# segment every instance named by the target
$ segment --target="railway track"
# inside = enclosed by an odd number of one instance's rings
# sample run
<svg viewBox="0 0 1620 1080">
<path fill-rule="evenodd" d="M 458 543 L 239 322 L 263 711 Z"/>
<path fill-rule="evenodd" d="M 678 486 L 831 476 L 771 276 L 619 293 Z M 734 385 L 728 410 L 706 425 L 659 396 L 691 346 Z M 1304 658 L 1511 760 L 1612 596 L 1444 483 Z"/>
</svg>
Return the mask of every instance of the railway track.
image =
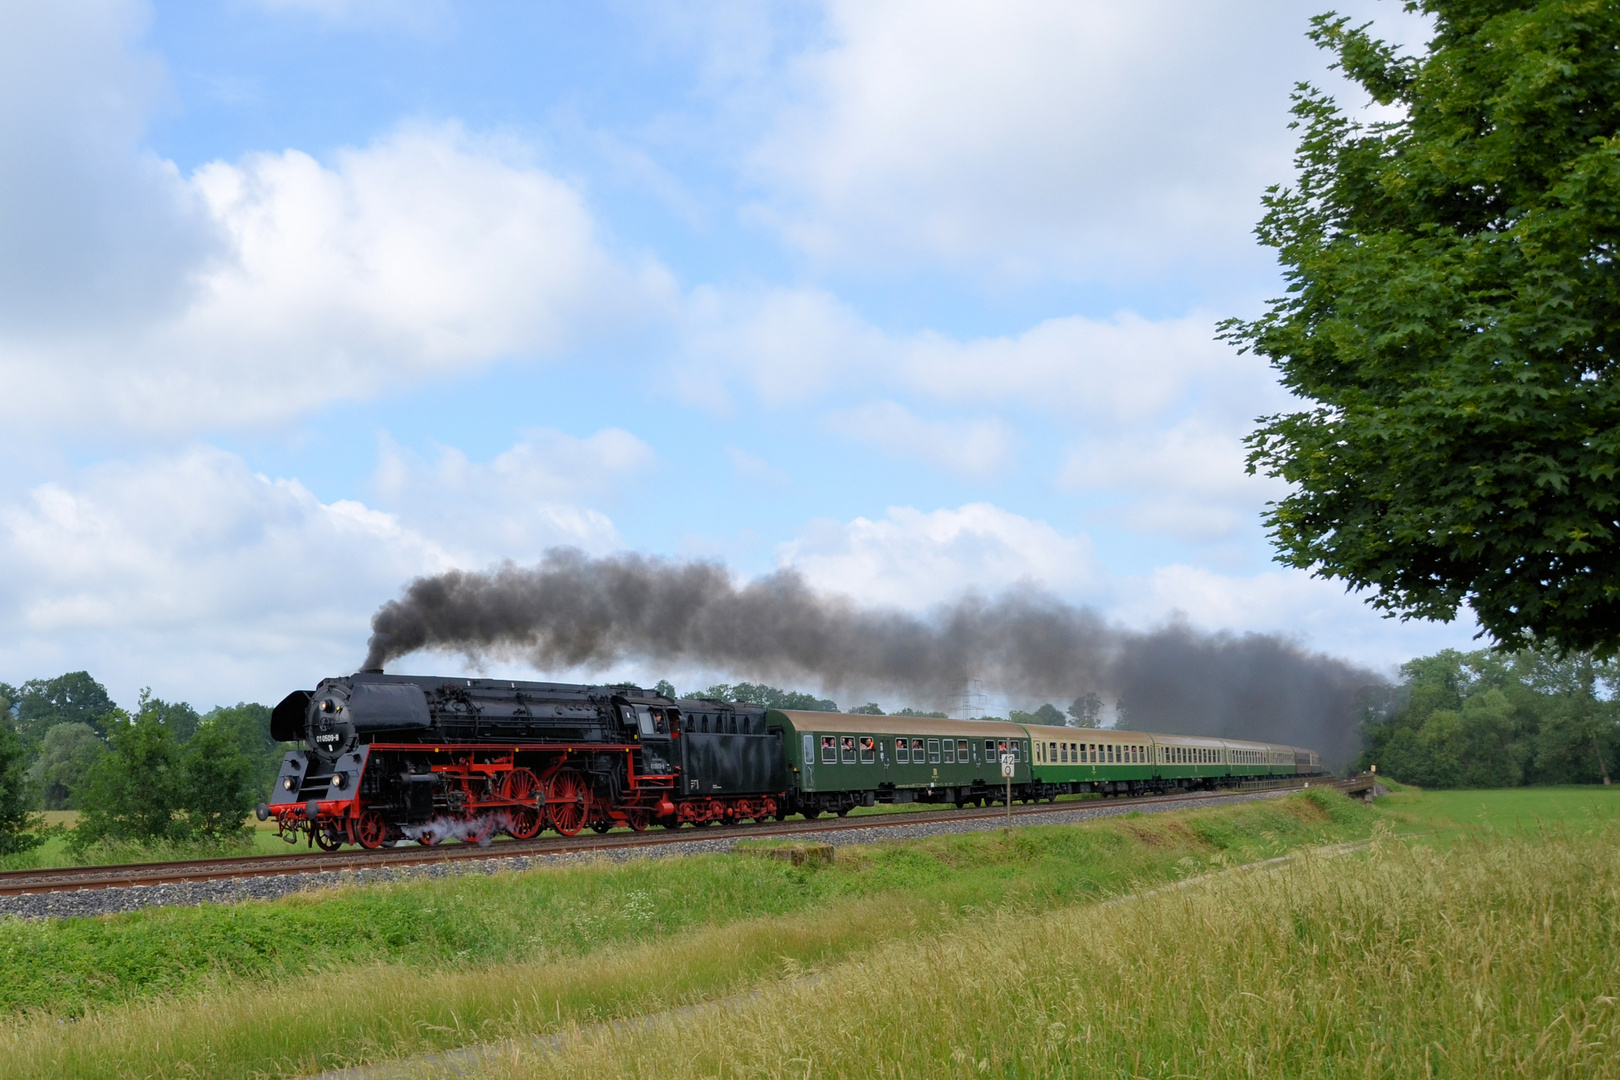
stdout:
<svg viewBox="0 0 1620 1080">
<path fill-rule="evenodd" d="M 91 889 L 121 888 L 259 877 L 578 853 L 660 845 L 676 845 L 720 838 L 763 838 L 969 820 L 1006 818 L 1006 807 L 880 814 L 822 820 L 802 820 L 700 828 L 499 842 L 483 847 L 473 844 L 330 852 L 310 851 L 275 855 L 100 866 L 50 868 L 0 872 L 0 897 Z M 1213 791 L 1101 800 L 1091 799 L 1012 807 L 1013 816 L 1086 811 L 1102 805 L 1148 806 L 1156 803 L 1218 800 L 1257 791 L 1303 788 L 1304 784 L 1284 782 Z M 1357 779 L 1316 783 L 1355 795 L 1370 788 L 1370 781 Z"/>
</svg>

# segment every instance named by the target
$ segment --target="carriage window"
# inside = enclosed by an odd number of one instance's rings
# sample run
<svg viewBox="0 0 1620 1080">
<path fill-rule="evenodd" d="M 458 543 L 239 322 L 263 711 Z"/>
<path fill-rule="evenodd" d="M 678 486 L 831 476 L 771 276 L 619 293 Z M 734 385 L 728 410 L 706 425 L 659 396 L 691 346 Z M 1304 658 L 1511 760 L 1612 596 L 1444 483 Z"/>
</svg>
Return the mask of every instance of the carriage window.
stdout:
<svg viewBox="0 0 1620 1080">
<path fill-rule="evenodd" d="M 994 761 L 996 757 L 996 744 L 994 740 L 986 739 L 984 742 L 984 752 L 987 760 Z"/>
<path fill-rule="evenodd" d="M 957 740 L 957 755 L 959 763 L 967 763 L 969 760 L 969 745 L 967 740 Z"/>
<path fill-rule="evenodd" d="M 909 752 L 909 741 L 904 738 L 898 738 L 895 743 L 895 757 L 897 763 L 909 763 L 910 759 Z"/>
<path fill-rule="evenodd" d="M 841 754 L 843 763 L 852 764 L 856 762 L 855 751 L 855 738 L 852 736 L 840 736 L 840 743 Z"/>
<path fill-rule="evenodd" d="M 936 764 L 941 762 L 941 753 L 939 739 L 928 739 L 928 747 L 929 761 Z"/>
<path fill-rule="evenodd" d="M 1021 751 L 1023 745 L 1021 741 L 1015 741 L 1011 743 L 1011 753 L 1015 762 L 1022 760 Z"/>
<path fill-rule="evenodd" d="M 946 763 L 955 763 L 954 740 L 946 739 L 943 742 L 943 758 Z"/>
<path fill-rule="evenodd" d="M 821 759 L 823 763 L 836 763 L 837 759 L 836 737 L 832 736 L 821 736 Z"/>
<path fill-rule="evenodd" d="M 912 758 L 912 762 L 918 764 L 925 763 L 925 745 L 923 739 L 913 739 L 911 742 Z"/>
<path fill-rule="evenodd" d="M 864 736 L 859 738 L 860 758 L 862 764 L 871 764 L 875 762 L 875 738 Z"/>
<path fill-rule="evenodd" d="M 1066 744 L 1051 743 L 1049 746 L 1049 754 L 1053 762 L 1063 763 L 1067 763 L 1068 759 L 1067 748 Z"/>
</svg>

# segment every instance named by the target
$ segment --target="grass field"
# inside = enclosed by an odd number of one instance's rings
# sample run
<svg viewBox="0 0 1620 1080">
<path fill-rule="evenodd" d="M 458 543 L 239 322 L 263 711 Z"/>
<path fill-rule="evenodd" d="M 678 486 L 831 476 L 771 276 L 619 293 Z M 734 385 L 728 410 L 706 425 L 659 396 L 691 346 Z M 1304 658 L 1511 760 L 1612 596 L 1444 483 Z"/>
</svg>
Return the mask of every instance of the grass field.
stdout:
<svg viewBox="0 0 1620 1080">
<path fill-rule="evenodd" d="M 517 1045 L 478 1074 L 491 1080 L 626 1077 L 1200 1077 L 1208 1080 L 1316 1077 L 1526 1077 L 1592 1080 L 1620 1076 L 1620 832 L 1608 825 L 1598 832 L 1563 830 L 1456 844 L 1445 852 L 1385 835 L 1366 858 L 1302 858 L 1282 867 L 1227 875 L 1113 904 L 1001 917 L 921 943 L 888 944 L 812 979 L 787 978 L 747 999 L 652 1024 L 576 1032 L 554 1049 Z"/>
<path fill-rule="evenodd" d="M 78 811 L 44 811 L 44 823 L 48 831 L 45 843 L 30 851 L 0 856 L 0 871 L 92 864 L 123 864 L 217 857 L 221 854 L 238 855 L 265 855 L 289 853 L 292 849 L 276 836 L 274 822 L 260 823 L 251 819 L 252 830 L 243 843 L 220 846 L 196 844 L 144 846 L 134 844 L 92 847 L 81 855 L 75 855 L 67 849 L 63 830 L 72 828 L 78 817 Z"/>
<path fill-rule="evenodd" d="M 893 1002 L 917 1029 L 900 1035 L 882 1075 L 1054 1075 L 1056 1057 L 987 1051 L 984 1039 L 931 1010 L 940 980 L 963 984 L 954 1006 L 979 1016 L 1003 1000 L 1011 1033 L 1035 1047 L 1046 1037 L 1020 1019 L 1077 992 L 1062 980 L 1101 975 L 1132 1006 L 1134 1021 L 1093 993 L 1087 1028 L 1064 1026 L 1059 1048 L 1086 1032 L 1091 1073 L 1132 1074 L 1124 1031 L 1153 1052 L 1134 1075 L 1239 1075 L 1239 1067 L 1206 1046 L 1241 1020 L 1287 1052 L 1252 1075 L 1346 1075 L 1373 1043 L 1332 1044 L 1315 1060 L 1291 1041 L 1291 1023 L 1356 1024 L 1372 1039 L 1387 1028 L 1398 1051 L 1419 1035 L 1417 999 L 1381 1003 L 1381 995 L 1412 983 L 1410 963 L 1330 988 L 1322 965 L 1367 941 L 1369 914 L 1359 908 L 1304 922 L 1277 898 L 1321 888 L 1344 904 L 1370 904 L 1396 887 L 1357 893 L 1356 867 L 1408 876 L 1415 906 L 1388 909 L 1427 948 L 1463 949 L 1425 914 L 1427 901 L 1450 905 L 1473 860 L 1549 842 L 1575 853 L 1596 834 L 1613 850 L 1620 802 L 1608 792 L 1573 789 L 1525 793 L 1395 793 L 1370 810 L 1325 791 L 1237 806 L 844 849 L 829 868 L 731 854 L 336 890 L 278 901 L 46 923 L 0 922 L 1 1060 L 6 1077 L 284 1076 L 650 1013 L 757 989 L 785 1016 L 807 1008 L 807 1032 L 842 1022 L 853 1045 L 876 1047 L 895 1033 L 855 1023 L 846 1007 L 880 991 L 861 972 L 908 972 L 914 989 Z M 1244 901 L 1200 883 L 1163 897 L 1212 897 L 1203 916 L 1166 915 L 1158 898 L 1097 906 L 1102 901 L 1319 844 L 1366 837 L 1376 825 L 1404 839 L 1381 841 L 1379 856 L 1312 861 L 1312 872 L 1275 896 L 1256 884 Z M 694 1018 L 678 1043 L 693 1075 L 869 1075 L 841 1047 L 813 1054 L 815 1069 L 766 1052 L 767 1042 L 808 1050 L 764 1025 L 733 1048 L 709 1041 Z M 1590 909 L 1606 939 L 1590 957 L 1564 954 L 1563 929 L 1547 939 L 1550 958 L 1571 971 L 1614 948 L 1609 860 L 1594 858 L 1594 880 L 1543 879 L 1575 907 L 1564 920 Z M 587 1059 L 607 1073 L 675 1074 L 654 1066 L 632 1031 L 587 1038 L 563 1061 L 519 1060 L 518 1072 L 581 1071 Z M 1192 964 L 1183 1033 L 1170 1041 L 1152 1025 L 1171 1022 L 1132 987 L 1153 974 L 1139 965 Z M 1259 921 L 1238 950 L 1208 913 L 1247 906 Z M 970 968 L 1029 962 L 1030 979 L 996 991 Z M 1613 1013 L 1585 1017 L 1582 1039 L 1609 1038 Z M 1290 984 L 1333 1000 L 1298 997 L 1301 1020 L 1278 995 Z M 1176 951 L 1181 941 L 1218 945 L 1195 963 Z M 1567 1000 L 1591 1003 L 1587 976 L 1574 973 Z M 1492 985 L 1493 1001 L 1519 1009 L 1511 982 Z M 1357 936 L 1334 939 L 1333 919 L 1350 917 Z M 1394 1027 L 1369 1022 L 1367 1010 L 1393 1009 Z M 1239 986 L 1268 1004 L 1245 1012 Z M 1464 889 L 1458 912 L 1486 901 Z M 1522 1016 L 1495 1031 L 1520 1038 Z M 1493 956 L 1525 962 L 1507 943 Z M 928 1057 L 944 1045 L 962 1060 Z M 1075 1019 L 1054 1013 L 1042 1031 Z M 1366 1075 L 1406 1075 L 1381 1065 Z M 1243 871 L 1232 880 L 1274 880 Z"/>
<path fill-rule="evenodd" d="M 1338 796 L 1323 792 L 1197 812 L 1119 818 L 1083 825 L 933 837 L 912 843 L 841 849 L 837 864 L 820 867 L 738 855 L 697 857 L 358 888 L 229 907 L 158 909 L 117 917 L 44 923 L 0 922 L 0 988 L 16 1018 L 0 1027 L 0 1056 L 12 1077 L 287 1075 L 607 1017 L 624 1016 L 726 994 L 895 941 L 918 941 L 1000 913 L 1049 911 L 1310 844 L 1366 835 L 1376 815 Z M 63 1041 L 60 1020 L 75 1016 L 73 1040 Z"/>
</svg>

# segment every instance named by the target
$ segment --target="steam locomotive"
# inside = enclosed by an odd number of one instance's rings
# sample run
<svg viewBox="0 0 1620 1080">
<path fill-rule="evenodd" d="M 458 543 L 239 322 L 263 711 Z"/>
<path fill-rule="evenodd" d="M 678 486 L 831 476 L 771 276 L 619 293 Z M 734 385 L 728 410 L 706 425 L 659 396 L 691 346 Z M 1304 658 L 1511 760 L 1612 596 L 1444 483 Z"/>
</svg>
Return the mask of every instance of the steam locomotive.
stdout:
<svg viewBox="0 0 1620 1080">
<path fill-rule="evenodd" d="M 323 680 L 313 691 L 293 691 L 272 712 L 272 736 L 305 747 L 286 754 L 270 798 L 256 808 L 261 821 L 274 817 L 283 838 L 335 850 L 348 842 L 368 849 L 410 840 L 429 846 L 450 838 L 487 845 L 498 833 L 526 840 L 549 828 L 567 837 L 591 829 L 698 826 L 835 813 L 878 803 L 1032 801 L 1083 792 L 1131 794 L 1244 784 L 1267 777 L 1322 774 L 1321 758 L 1312 750 L 1259 742 L 917 717 L 786 711 L 707 699 L 673 699 L 636 687 L 388 675 L 374 670 Z M 1001 768 L 1011 762 L 1011 785 Z"/>
</svg>

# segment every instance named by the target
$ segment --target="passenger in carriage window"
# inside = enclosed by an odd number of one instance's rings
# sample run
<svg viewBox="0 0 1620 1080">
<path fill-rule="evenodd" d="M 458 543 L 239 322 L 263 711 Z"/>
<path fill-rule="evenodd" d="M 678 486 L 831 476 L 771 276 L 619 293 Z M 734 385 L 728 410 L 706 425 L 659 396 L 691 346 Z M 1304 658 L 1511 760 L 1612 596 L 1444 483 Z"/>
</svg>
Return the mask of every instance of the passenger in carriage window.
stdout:
<svg viewBox="0 0 1620 1080">
<path fill-rule="evenodd" d="M 905 738 L 898 738 L 895 742 L 895 758 L 897 763 L 909 763 L 910 759 L 909 754 L 909 740 Z"/>
</svg>

